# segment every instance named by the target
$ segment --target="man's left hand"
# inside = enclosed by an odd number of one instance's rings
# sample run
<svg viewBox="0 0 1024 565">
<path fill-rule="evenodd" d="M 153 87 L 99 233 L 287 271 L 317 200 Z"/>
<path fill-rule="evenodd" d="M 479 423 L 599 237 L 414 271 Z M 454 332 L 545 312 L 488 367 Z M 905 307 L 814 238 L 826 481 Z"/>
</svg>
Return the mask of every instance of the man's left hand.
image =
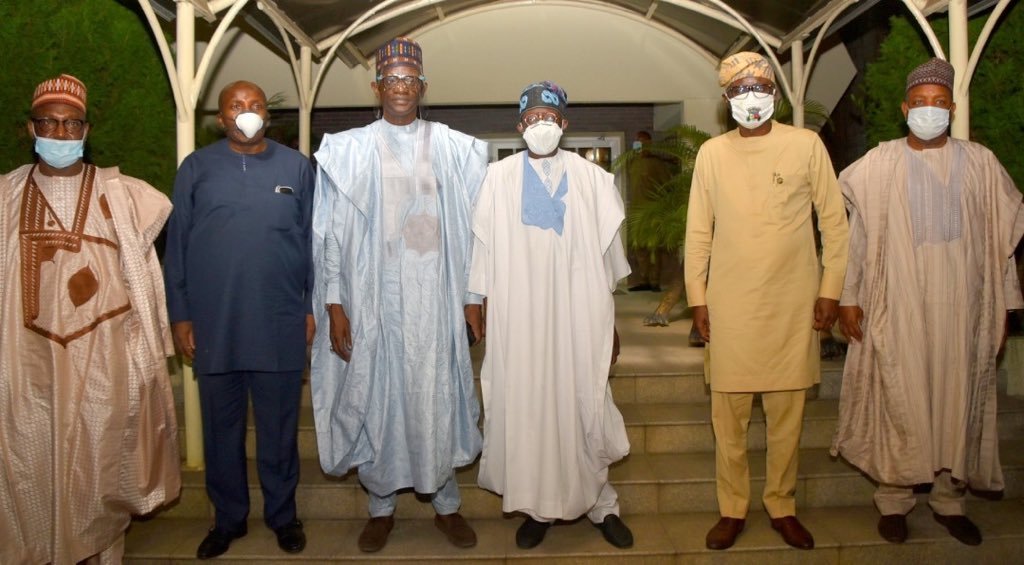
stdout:
<svg viewBox="0 0 1024 565">
<path fill-rule="evenodd" d="M 315 317 L 311 314 L 307 314 L 306 319 L 306 339 L 307 345 L 311 345 L 315 334 Z"/>
<path fill-rule="evenodd" d="M 611 365 L 616 364 L 620 351 L 620 342 L 618 332 L 617 334 L 617 330 L 613 325 L 613 344 L 611 360 Z"/>
<path fill-rule="evenodd" d="M 820 331 L 826 329 L 830 329 L 835 323 L 838 317 L 839 309 L 839 301 L 827 298 L 819 297 L 816 302 L 814 308 L 814 317 L 813 330 Z"/>
<path fill-rule="evenodd" d="M 483 316 L 483 309 L 481 304 L 468 304 L 464 306 L 464 316 L 472 331 L 474 339 L 470 345 L 475 345 L 481 341 L 485 336 L 485 324 Z"/>
</svg>

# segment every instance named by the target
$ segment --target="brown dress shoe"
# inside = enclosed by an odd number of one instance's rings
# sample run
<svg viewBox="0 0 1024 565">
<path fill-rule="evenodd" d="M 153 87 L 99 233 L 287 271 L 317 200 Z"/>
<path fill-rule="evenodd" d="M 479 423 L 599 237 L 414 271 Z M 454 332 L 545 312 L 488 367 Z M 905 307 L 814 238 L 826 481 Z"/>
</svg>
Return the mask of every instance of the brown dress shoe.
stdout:
<svg viewBox="0 0 1024 565">
<path fill-rule="evenodd" d="M 800 549 L 813 549 L 814 545 L 813 537 L 809 531 L 805 529 L 795 516 L 787 516 L 780 518 L 771 518 L 771 524 L 772 528 L 780 533 L 784 541 L 791 546 Z"/>
<path fill-rule="evenodd" d="M 878 523 L 877 529 L 882 538 L 891 543 L 901 543 L 905 542 L 908 536 L 908 530 L 906 518 L 905 514 L 882 515 Z"/>
<path fill-rule="evenodd" d="M 456 547 L 465 548 L 469 548 L 475 546 L 477 542 L 476 534 L 464 518 L 458 513 L 454 513 L 445 515 L 436 514 L 434 522 L 437 528 L 444 533 L 450 543 Z"/>
<path fill-rule="evenodd" d="M 973 546 L 982 544 L 982 536 L 980 531 L 977 527 L 970 519 L 963 515 L 942 515 L 933 512 L 934 519 L 940 524 L 946 527 L 947 531 L 955 538 L 962 543 Z"/>
<path fill-rule="evenodd" d="M 734 544 L 736 539 L 743 529 L 745 524 L 745 519 L 722 517 L 708 533 L 706 537 L 706 547 L 715 550 L 723 550 L 729 548 Z"/>
<path fill-rule="evenodd" d="M 393 528 L 394 524 L 394 520 L 393 516 L 387 516 L 383 517 L 375 517 L 369 519 L 358 539 L 358 547 L 363 552 L 370 553 L 379 551 L 385 546 L 390 532 Z"/>
</svg>

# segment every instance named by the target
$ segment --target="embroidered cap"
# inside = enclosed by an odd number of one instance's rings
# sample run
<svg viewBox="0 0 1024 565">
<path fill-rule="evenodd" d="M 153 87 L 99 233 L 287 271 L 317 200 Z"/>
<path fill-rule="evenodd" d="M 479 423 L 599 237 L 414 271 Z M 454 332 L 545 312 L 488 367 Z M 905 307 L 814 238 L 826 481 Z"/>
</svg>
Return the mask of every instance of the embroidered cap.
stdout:
<svg viewBox="0 0 1024 565">
<path fill-rule="evenodd" d="M 564 116 L 567 105 L 567 95 L 565 91 L 555 83 L 548 81 L 543 81 L 531 84 L 522 91 L 519 104 L 519 112 L 521 116 L 527 110 L 537 107 L 546 107 L 554 109 Z"/>
<path fill-rule="evenodd" d="M 31 108 L 33 109 L 39 106 L 50 103 L 63 103 L 78 108 L 86 113 L 86 87 L 80 80 L 73 76 L 66 74 L 44 81 L 37 86 L 34 93 Z"/>
<path fill-rule="evenodd" d="M 752 52 L 739 52 L 724 58 L 719 65 L 719 86 L 725 87 L 737 80 L 748 77 L 765 78 L 774 82 L 775 76 L 771 63 L 762 55 Z"/>
<path fill-rule="evenodd" d="M 910 72 L 907 77 L 905 92 L 909 92 L 910 89 L 921 84 L 935 84 L 944 86 L 952 92 L 955 73 L 953 66 L 948 62 L 937 57 L 933 57 Z"/>
<path fill-rule="evenodd" d="M 423 75 L 423 63 L 422 50 L 418 43 L 408 37 L 403 36 L 395 38 L 378 49 L 376 57 L 376 73 L 378 78 L 383 77 L 384 71 L 390 67 L 400 65 L 408 65 L 417 68 L 420 75 Z"/>
</svg>

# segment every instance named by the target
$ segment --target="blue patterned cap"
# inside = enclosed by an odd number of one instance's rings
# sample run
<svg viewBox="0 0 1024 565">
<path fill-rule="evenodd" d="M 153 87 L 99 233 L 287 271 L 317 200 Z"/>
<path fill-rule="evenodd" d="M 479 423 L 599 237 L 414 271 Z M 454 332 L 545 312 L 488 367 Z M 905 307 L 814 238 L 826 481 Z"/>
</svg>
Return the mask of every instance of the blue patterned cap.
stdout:
<svg viewBox="0 0 1024 565">
<path fill-rule="evenodd" d="M 519 111 L 520 115 L 531 108 L 540 107 L 546 107 L 554 109 L 564 115 L 567 105 L 567 95 L 565 91 L 555 83 L 548 81 L 541 81 L 543 82 L 534 83 L 526 87 L 522 92 L 519 103 Z"/>
</svg>

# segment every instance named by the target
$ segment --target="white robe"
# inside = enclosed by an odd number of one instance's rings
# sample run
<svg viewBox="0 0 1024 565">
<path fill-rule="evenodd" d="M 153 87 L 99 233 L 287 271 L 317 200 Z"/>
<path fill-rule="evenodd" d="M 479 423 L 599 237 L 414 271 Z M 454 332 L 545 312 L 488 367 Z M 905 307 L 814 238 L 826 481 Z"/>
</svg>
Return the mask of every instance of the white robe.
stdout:
<svg viewBox="0 0 1024 565">
<path fill-rule="evenodd" d="M 607 381 L 613 341 L 614 307 L 612 293 L 618 281 L 630 273 L 619 234 L 624 217 L 623 206 L 611 175 L 573 153 L 563 152 L 568 189 L 563 233 L 522 224 L 523 155 L 514 155 L 490 166 L 474 212 L 473 230 L 475 239 L 469 291 L 488 296 L 486 352 L 481 375 L 485 421 L 479 485 L 504 496 L 503 511 L 519 511 L 549 519 L 573 519 L 588 511 L 595 503 L 607 477 L 607 466 L 628 454 L 629 446 L 622 417 L 614 404 Z"/>
</svg>

